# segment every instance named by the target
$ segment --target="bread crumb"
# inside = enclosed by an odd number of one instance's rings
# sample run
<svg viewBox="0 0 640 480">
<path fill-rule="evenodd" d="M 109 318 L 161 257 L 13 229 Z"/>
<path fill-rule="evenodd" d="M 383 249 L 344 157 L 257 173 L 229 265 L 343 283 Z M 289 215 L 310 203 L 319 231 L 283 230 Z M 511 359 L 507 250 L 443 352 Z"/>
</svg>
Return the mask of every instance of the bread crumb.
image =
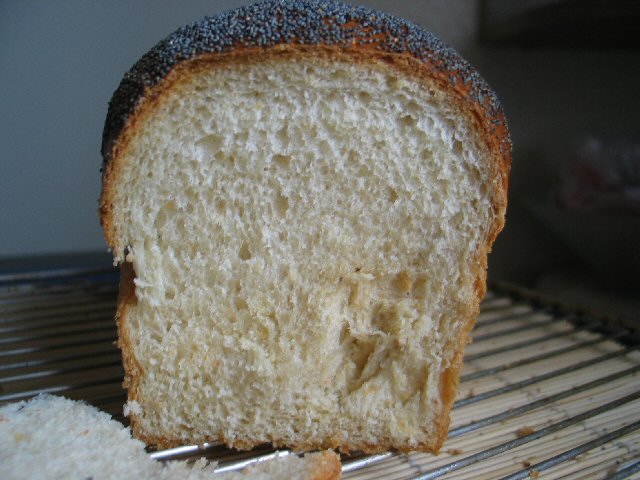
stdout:
<svg viewBox="0 0 640 480">
<path fill-rule="evenodd" d="M 529 472 L 529 477 L 534 480 L 538 479 L 539 477 L 539 471 L 534 469 Z"/>
<path fill-rule="evenodd" d="M 206 458 L 202 457 L 201 457 L 193 463 L 192 468 L 194 470 L 205 470 L 210 464 L 208 460 Z M 217 464 L 217 462 L 213 462 L 212 467 L 215 467 Z"/>
<path fill-rule="evenodd" d="M 451 449 L 447 449 L 446 452 L 447 453 L 451 455 L 459 455 L 463 453 L 464 452 L 460 449 L 454 448 L 449 448 Z"/>
<path fill-rule="evenodd" d="M 531 434 L 535 432 L 535 431 L 532 427 L 528 426 L 523 426 L 525 427 L 522 427 L 516 431 L 516 436 L 519 438 L 524 437 Z"/>
</svg>

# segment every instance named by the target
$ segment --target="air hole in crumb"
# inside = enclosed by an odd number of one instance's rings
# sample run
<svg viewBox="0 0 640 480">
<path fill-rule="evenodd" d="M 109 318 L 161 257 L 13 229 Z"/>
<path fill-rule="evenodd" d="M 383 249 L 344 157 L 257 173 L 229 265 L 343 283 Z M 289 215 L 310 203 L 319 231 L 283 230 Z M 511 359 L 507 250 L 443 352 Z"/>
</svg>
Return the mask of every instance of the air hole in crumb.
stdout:
<svg viewBox="0 0 640 480">
<path fill-rule="evenodd" d="M 395 286 L 400 292 L 405 293 L 410 291 L 412 287 L 412 283 L 411 279 L 409 275 L 406 271 L 401 271 L 396 275 L 395 280 Z"/>
<path fill-rule="evenodd" d="M 400 118 L 400 124 L 404 126 L 411 127 L 415 127 L 417 124 L 417 120 L 413 117 L 410 115 L 406 115 Z"/>
<path fill-rule="evenodd" d="M 347 340 L 351 340 L 350 335 L 349 328 L 347 324 L 343 324 L 340 334 L 339 340 L 340 344 L 341 344 Z"/>
<path fill-rule="evenodd" d="M 226 154 L 220 151 L 216 153 L 214 157 L 219 163 L 228 165 L 228 167 L 232 168 L 235 166 L 235 162 L 233 156 Z"/>
<path fill-rule="evenodd" d="M 411 295 L 418 299 L 422 299 L 426 298 L 427 294 L 427 279 L 426 275 L 419 275 L 415 280 L 413 284 Z"/>
<path fill-rule="evenodd" d="M 252 256 L 252 255 L 246 242 L 243 242 L 243 243 L 239 251 L 239 258 L 244 261 L 249 260 Z"/>
<path fill-rule="evenodd" d="M 371 94 L 365 91 L 362 91 L 358 93 L 358 96 L 359 100 L 365 103 L 371 102 L 372 98 Z"/>
<path fill-rule="evenodd" d="M 286 155 L 279 154 L 275 154 L 272 158 L 273 163 L 282 168 L 289 168 L 290 164 L 290 156 Z"/>
<path fill-rule="evenodd" d="M 216 199 L 215 201 L 215 205 L 216 209 L 220 212 L 222 212 L 225 210 L 226 206 L 226 202 L 222 199 Z"/>
<path fill-rule="evenodd" d="M 332 153 L 332 149 L 329 143 L 325 140 L 321 140 L 319 143 L 319 149 L 322 154 L 326 156 L 331 155 Z"/>
<path fill-rule="evenodd" d="M 377 150 L 381 150 L 385 148 L 386 148 L 387 144 L 386 141 L 382 140 L 381 140 L 374 142 L 374 148 Z"/>
<path fill-rule="evenodd" d="M 426 148 L 420 152 L 420 159 L 424 160 L 429 161 L 433 160 L 433 152 Z"/>
<path fill-rule="evenodd" d="M 398 198 L 398 194 L 396 190 L 392 188 L 389 188 L 388 191 L 388 199 L 389 203 L 394 203 L 396 202 Z"/>
<path fill-rule="evenodd" d="M 287 232 L 280 232 L 278 235 L 279 241 L 284 242 L 286 242 L 288 238 L 288 236 Z"/>
<path fill-rule="evenodd" d="M 276 196 L 275 201 L 275 208 L 277 213 L 281 216 L 285 216 L 287 211 L 289 207 L 289 201 L 288 197 L 285 196 L 280 193 L 279 192 Z"/>
<path fill-rule="evenodd" d="M 280 142 L 285 146 L 287 146 L 290 142 L 289 134 L 288 131 L 287 126 L 283 126 L 277 133 L 277 137 Z"/>
<path fill-rule="evenodd" d="M 248 305 L 245 300 L 239 297 L 238 296 L 235 300 L 235 305 L 237 310 L 248 310 Z"/>
<path fill-rule="evenodd" d="M 287 277 L 289 273 L 289 268 L 287 267 L 281 267 L 279 273 L 279 277 L 281 281 L 285 280 Z"/>
<path fill-rule="evenodd" d="M 335 102 L 340 100 L 342 96 L 340 92 L 336 90 L 330 90 L 324 94 L 324 98 L 322 102 L 323 107 L 329 103 Z"/>
<path fill-rule="evenodd" d="M 453 145 L 453 151 L 456 155 L 460 155 L 463 151 L 463 147 L 462 142 L 458 140 L 454 140 Z"/>
<path fill-rule="evenodd" d="M 210 115 L 210 113 L 207 107 L 203 105 L 200 105 L 195 108 L 196 115 L 197 113 L 198 118 L 205 118 Z"/>
<path fill-rule="evenodd" d="M 348 392 L 354 392 L 362 386 L 370 375 L 364 376 L 365 370 L 375 350 L 376 342 L 369 340 L 361 340 L 353 337 L 349 334 L 343 342 L 348 345 L 350 359 L 355 367 L 350 376 L 347 388 Z"/>
<path fill-rule="evenodd" d="M 247 131 L 241 131 L 237 133 L 236 132 L 235 139 L 236 143 L 242 145 L 240 146 L 244 146 L 248 143 L 248 139 L 249 135 Z"/>
<path fill-rule="evenodd" d="M 389 89 L 395 89 L 399 87 L 400 83 L 398 78 L 396 77 L 388 76 L 386 80 L 387 85 Z"/>
<path fill-rule="evenodd" d="M 155 221 L 155 225 L 157 229 L 161 229 L 165 227 L 171 217 L 175 214 L 176 210 L 176 203 L 172 200 L 168 200 L 164 205 L 159 211 L 156 217 Z"/>
<path fill-rule="evenodd" d="M 417 102 L 413 100 L 412 100 L 406 105 L 405 110 L 407 111 L 417 113 L 421 111 L 421 109 Z"/>
</svg>

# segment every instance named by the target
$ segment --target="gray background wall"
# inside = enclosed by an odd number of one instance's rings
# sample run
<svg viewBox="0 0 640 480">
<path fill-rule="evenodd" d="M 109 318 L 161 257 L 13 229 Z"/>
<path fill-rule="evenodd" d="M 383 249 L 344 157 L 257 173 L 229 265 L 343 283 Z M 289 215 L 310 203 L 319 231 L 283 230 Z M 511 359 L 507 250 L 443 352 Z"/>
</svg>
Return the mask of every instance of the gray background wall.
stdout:
<svg viewBox="0 0 640 480">
<path fill-rule="evenodd" d="M 159 0 L 86 2 L 79 0 L 17 1 L 0 1 L 0 257 L 42 254 L 106 251 L 96 215 L 100 184 L 100 140 L 108 101 L 125 71 L 148 49 L 177 27 L 205 15 L 241 5 L 244 1 Z M 485 77 L 501 97 L 511 127 L 514 146 L 514 159 L 507 229 L 499 239 L 491 259 L 492 276 L 527 282 L 552 266 L 571 261 L 571 253 L 530 214 L 523 201 L 531 196 L 543 196 L 549 189 L 574 140 L 586 134 L 630 134 L 638 131 L 640 99 L 640 57 L 637 52 L 621 50 L 605 51 L 548 49 L 527 51 L 516 47 L 486 48 L 476 44 L 479 4 L 473 0 L 362 0 L 357 3 L 379 8 L 418 22 L 460 51 Z"/>
</svg>

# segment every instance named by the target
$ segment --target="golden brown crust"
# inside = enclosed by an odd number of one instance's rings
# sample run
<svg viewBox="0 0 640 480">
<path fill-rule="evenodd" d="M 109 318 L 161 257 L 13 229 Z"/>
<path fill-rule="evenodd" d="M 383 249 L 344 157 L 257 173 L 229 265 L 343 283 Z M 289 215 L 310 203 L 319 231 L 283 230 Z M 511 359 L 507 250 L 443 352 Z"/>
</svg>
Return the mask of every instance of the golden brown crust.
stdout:
<svg viewBox="0 0 640 480">
<path fill-rule="evenodd" d="M 313 454 L 312 465 L 309 467 L 314 469 L 314 475 L 308 480 L 340 480 L 342 472 L 340 458 L 334 451 L 328 450 L 327 450 Z"/>
<path fill-rule="evenodd" d="M 232 439 L 209 436 L 193 438 L 178 439 L 145 434 L 139 427 L 136 431 L 132 418 L 132 430 L 135 437 L 142 441 L 147 445 L 152 446 L 160 450 L 178 447 L 188 444 L 202 445 L 207 443 L 222 444 L 229 448 L 241 451 L 248 451 L 266 445 L 270 445 L 275 448 L 284 448 L 298 452 L 308 452 L 327 449 L 338 450 L 345 455 L 351 452 L 362 452 L 366 454 L 373 454 L 382 453 L 392 450 L 404 453 L 408 453 L 412 451 L 419 451 L 437 454 L 447 436 L 446 435 L 435 443 L 421 443 L 403 446 L 384 440 L 377 444 L 361 443 L 346 444 L 336 439 L 328 441 L 301 442 L 295 443 L 279 441 L 251 441 L 244 439 Z"/>
<path fill-rule="evenodd" d="M 274 445 L 303 450 L 322 448 L 338 448 L 363 451 L 368 453 L 381 452 L 393 448 L 402 451 L 410 449 L 437 452 L 445 439 L 449 423 L 448 414 L 454 400 L 464 349 L 475 321 L 486 284 L 486 257 L 494 240 L 504 224 L 511 153 L 509 136 L 503 113 L 488 99 L 478 101 L 477 95 L 471 95 L 472 85 L 467 80 L 468 71 L 447 69 L 437 62 L 430 63 L 416 57 L 409 52 L 395 53 L 378 49 L 377 36 L 371 36 L 372 43 L 355 43 L 348 46 L 328 45 L 277 44 L 268 48 L 248 47 L 236 47 L 223 53 L 204 53 L 178 63 L 155 85 L 146 87 L 124 126 L 111 145 L 105 167 L 100 204 L 100 217 L 105 236 L 117 259 L 124 262 L 124 252 L 119 251 L 118 234 L 113 217 L 113 197 L 125 153 L 140 124 L 151 114 L 174 86 L 205 70 L 252 62 L 309 60 L 318 62 L 337 61 L 364 63 L 420 81 L 424 87 L 442 95 L 461 112 L 472 126 L 492 163 L 496 180 L 492 194 L 493 222 L 485 237 L 485 243 L 478 253 L 475 273 L 475 298 L 471 300 L 465 312 L 460 312 L 464 321 L 455 344 L 451 346 L 455 353 L 440 380 L 442 400 L 442 411 L 437 417 L 437 442 L 430 444 L 405 446 L 392 444 L 383 440 L 378 445 L 360 444 L 341 445 L 338 440 L 282 445 L 274 439 Z M 125 370 L 125 385 L 129 391 L 129 401 L 137 401 L 142 368 L 134 357 L 126 325 L 127 309 L 135 302 L 134 271 L 128 263 L 123 263 L 117 319 L 119 336 L 118 344 L 122 351 Z M 138 424 L 136 416 L 131 414 L 131 424 L 134 435 L 147 443 L 164 449 L 185 443 L 183 439 L 174 439 L 147 435 Z M 241 449 L 250 449 L 264 442 L 210 438 L 188 439 L 198 443 L 223 441 L 229 446 Z"/>
<path fill-rule="evenodd" d="M 118 332 L 118 346 L 122 353 L 122 359 L 125 375 L 123 382 L 123 388 L 128 389 L 128 402 L 137 401 L 139 397 L 138 392 L 138 383 L 142 373 L 142 368 L 134 356 L 128 331 L 126 327 L 126 315 L 129 308 L 137 304 L 137 298 L 135 294 L 135 272 L 133 266 L 127 262 L 120 263 L 120 277 L 118 305 L 116 315 L 116 320 Z M 140 438 L 140 429 L 135 415 L 130 414 L 130 425 L 134 436 Z"/>
</svg>

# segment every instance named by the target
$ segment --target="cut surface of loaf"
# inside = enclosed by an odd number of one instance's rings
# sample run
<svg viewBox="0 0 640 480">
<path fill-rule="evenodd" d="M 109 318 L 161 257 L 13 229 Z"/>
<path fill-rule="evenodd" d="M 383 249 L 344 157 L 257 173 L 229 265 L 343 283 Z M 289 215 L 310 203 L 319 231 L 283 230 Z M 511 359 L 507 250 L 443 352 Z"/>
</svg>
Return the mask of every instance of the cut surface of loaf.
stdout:
<svg viewBox="0 0 640 480">
<path fill-rule="evenodd" d="M 87 404 L 52 395 L 41 395 L 29 400 L 6 405 L 0 408 L 0 463 L 2 467 L 2 478 L 7 480 L 28 478 L 49 479 L 158 479 L 162 480 L 179 479 L 191 480 L 208 479 L 231 480 L 249 478 L 257 480 L 283 479 L 328 480 L 339 479 L 341 475 L 339 458 L 332 450 L 308 454 L 301 458 L 291 454 L 264 461 L 237 472 L 215 473 L 215 464 L 208 464 L 202 459 L 193 464 L 177 461 L 164 464 L 153 460 L 145 451 L 145 444 L 131 437 L 130 431 L 107 414 Z"/>
<path fill-rule="evenodd" d="M 315 45 L 273 40 L 273 45 L 201 50 L 163 70 L 159 79 L 139 72 L 157 72 L 163 51 L 187 34 L 193 37 L 230 19 L 226 13 L 172 36 L 136 66 L 114 97 L 105 129 L 105 164 L 100 212 L 106 238 L 123 270 L 118 316 L 119 336 L 129 388 L 128 410 L 135 435 L 147 442 L 165 446 L 214 440 L 242 449 L 265 443 L 301 449 L 336 448 L 374 452 L 389 449 L 438 451 L 445 437 L 464 347 L 484 293 L 487 252 L 503 224 L 509 157 L 508 133 L 497 100 L 465 62 L 415 26 L 376 12 L 321 2 L 268 2 L 233 13 L 240 19 L 286 32 L 288 18 L 311 17 L 304 31 L 323 31 L 327 24 L 363 32 L 365 43 L 319 35 Z M 423 50 L 410 50 L 421 34 Z M 311 16 L 322 4 L 325 17 Z M 381 31 L 366 26 L 377 18 Z"/>
</svg>

